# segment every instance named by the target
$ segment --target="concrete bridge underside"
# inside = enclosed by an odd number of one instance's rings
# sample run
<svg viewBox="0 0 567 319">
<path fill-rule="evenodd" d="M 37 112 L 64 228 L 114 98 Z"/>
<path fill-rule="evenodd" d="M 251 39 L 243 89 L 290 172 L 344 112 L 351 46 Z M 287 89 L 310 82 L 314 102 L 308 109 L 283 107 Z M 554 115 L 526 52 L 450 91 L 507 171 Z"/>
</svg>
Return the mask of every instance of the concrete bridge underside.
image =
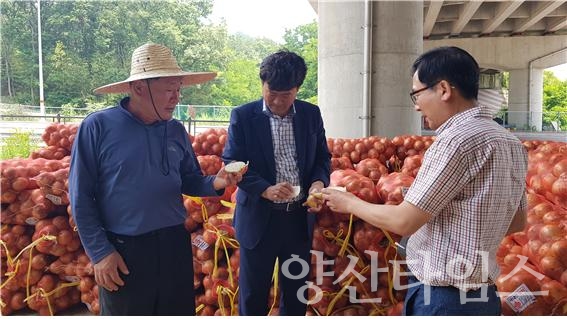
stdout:
<svg viewBox="0 0 567 319">
<path fill-rule="evenodd" d="M 543 69 L 567 62 L 567 1 L 340 1 L 320 0 L 311 2 L 319 15 L 319 100 L 329 136 L 351 138 L 372 135 L 391 136 L 421 133 L 420 115 L 414 109 L 408 95 L 411 89 L 411 63 L 424 51 L 439 46 L 454 45 L 469 51 L 477 60 L 482 69 L 500 72 L 509 72 L 509 123 L 519 128 L 526 127 L 541 129 L 541 117 L 543 94 Z"/>
</svg>

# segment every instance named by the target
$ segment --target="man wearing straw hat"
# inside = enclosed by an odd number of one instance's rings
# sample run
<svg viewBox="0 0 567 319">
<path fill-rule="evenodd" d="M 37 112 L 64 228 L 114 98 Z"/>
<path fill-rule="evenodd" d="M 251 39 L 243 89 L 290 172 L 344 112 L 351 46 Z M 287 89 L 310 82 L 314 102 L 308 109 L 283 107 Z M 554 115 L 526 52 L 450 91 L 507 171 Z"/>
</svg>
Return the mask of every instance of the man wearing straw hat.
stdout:
<svg viewBox="0 0 567 319">
<path fill-rule="evenodd" d="M 186 213 L 182 200 L 182 193 L 197 196 L 218 196 L 226 186 L 234 185 L 242 179 L 241 173 L 226 173 L 223 168 L 216 176 L 203 176 L 186 131 L 182 124 L 171 117 L 179 101 L 181 88 L 214 79 L 215 74 L 208 72 L 184 72 L 178 65 L 175 58 L 167 47 L 150 43 L 135 49 L 132 56 L 130 77 L 123 81 L 109 84 L 94 90 L 99 94 L 128 93 L 117 106 L 93 113 L 84 119 L 77 133 L 73 148 L 69 180 L 71 208 L 83 246 L 94 265 L 95 279 L 99 287 L 101 315 L 195 315 L 192 257 L 189 234 L 184 227 Z"/>
</svg>

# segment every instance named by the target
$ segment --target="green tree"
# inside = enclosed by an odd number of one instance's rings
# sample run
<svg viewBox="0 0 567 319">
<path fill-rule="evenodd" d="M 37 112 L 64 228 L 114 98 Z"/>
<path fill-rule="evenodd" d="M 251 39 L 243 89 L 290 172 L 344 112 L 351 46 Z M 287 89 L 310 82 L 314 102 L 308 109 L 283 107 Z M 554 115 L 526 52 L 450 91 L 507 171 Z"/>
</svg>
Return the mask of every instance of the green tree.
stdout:
<svg viewBox="0 0 567 319">
<path fill-rule="evenodd" d="M 57 109 L 63 105 L 74 104 L 85 106 L 90 103 L 114 103 L 119 96 L 93 96 L 92 89 L 101 85 L 122 80 L 128 76 L 131 52 L 137 47 L 147 42 L 161 43 L 171 48 L 184 69 L 197 70 L 213 67 L 213 71 L 221 70 L 227 63 L 220 58 L 226 39 L 226 30 L 217 32 L 203 24 L 203 18 L 212 13 L 212 0 L 121 1 L 41 1 L 42 47 L 44 62 L 44 84 L 47 106 Z M 38 89 L 37 9 L 34 1 L 18 1 L 2 0 L 0 4 L 1 15 L 2 59 L 1 64 L 3 76 L 1 80 L 2 101 L 38 105 Z M 215 45 L 215 41 L 222 45 Z"/>
<path fill-rule="evenodd" d="M 286 30 L 284 37 L 285 42 L 284 46 L 289 50 L 295 52 L 303 57 L 305 60 L 308 70 L 305 80 L 298 94 L 298 98 L 306 100 L 316 104 L 317 100 L 318 54 L 318 29 L 317 24 L 314 20 L 312 23 L 302 25 L 290 30 Z"/>
<path fill-rule="evenodd" d="M 235 59 L 248 59 L 258 61 L 258 65 L 267 56 L 277 51 L 280 45 L 272 40 L 265 38 L 254 38 L 241 33 L 237 33 L 228 37 L 228 54 Z"/>
<path fill-rule="evenodd" d="M 219 105 L 224 105 L 233 106 L 243 104 L 260 98 L 261 94 L 261 83 L 258 74 L 258 65 L 257 61 L 249 59 L 237 59 L 230 62 L 227 67 L 227 71 L 222 73 L 221 77 L 223 82 L 219 86 L 215 86 L 213 93 L 222 99 Z"/>
<path fill-rule="evenodd" d="M 38 79 L 37 50 L 36 44 L 37 34 L 37 25 L 34 16 L 36 10 L 34 6 L 34 2 L 28 1 L 14 1 L 4 0 L 0 2 L 0 35 L 1 39 L 0 72 L 2 75 L 0 78 L 0 92 L 2 92 L 2 101 L 32 105 L 39 105 L 39 92 L 31 88 L 37 88 Z"/>
<path fill-rule="evenodd" d="M 279 49 L 282 45 L 265 38 L 253 38 L 242 34 L 228 35 L 226 23 L 206 24 L 207 18 L 212 12 L 213 0 L 109 1 L 95 1 L 83 0 L 69 1 L 41 0 L 41 9 L 43 68 L 45 96 L 47 109 L 68 114 L 85 114 L 104 105 L 113 105 L 120 99 L 120 95 L 94 95 L 92 90 L 102 85 L 123 80 L 129 76 L 131 52 L 137 47 L 147 42 L 161 43 L 171 48 L 181 67 L 186 70 L 218 72 L 215 80 L 185 89 L 180 103 L 195 105 L 237 105 L 259 98 L 261 94 L 258 67 L 263 58 Z M 0 102 L 39 105 L 37 21 L 36 1 L 1 0 L 0 5 L 1 40 L 0 71 Z M 299 94 L 300 98 L 317 102 L 317 25 L 313 23 L 286 31 L 284 46 L 306 58 L 309 70 L 306 79 Z"/>
<path fill-rule="evenodd" d="M 544 125 L 549 125 L 553 122 L 557 123 L 563 131 L 567 130 L 567 80 L 563 81 L 554 76 L 552 72 L 548 71 L 544 71 L 543 88 L 543 121 Z"/>
<path fill-rule="evenodd" d="M 61 42 L 57 42 L 55 48 L 48 58 L 49 63 L 46 64 L 46 73 L 50 75 L 46 80 L 45 91 L 49 93 L 46 96 L 46 105 L 57 105 L 58 108 L 66 102 L 80 108 L 85 108 L 90 96 L 90 89 L 83 84 L 89 83 L 88 71 L 88 67 L 85 63 L 85 61 L 72 52 L 67 52 L 64 46 Z M 71 81 L 68 79 L 74 79 Z"/>
<path fill-rule="evenodd" d="M 509 88 L 509 79 L 510 73 L 508 72 L 502 72 L 501 81 L 501 87 L 504 89 L 508 90 Z"/>
<path fill-rule="evenodd" d="M 214 101 L 215 105 L 236 106 L 260 98 L 261 94 L 261 84 L 259 76 L 259 66 L 263 58 L 274 52 L 279 48 L 278 44 L 271 40 L 264 38 L 253 38 L 238 32 L 237 34 L 228 36 L 224 49 L 222 52 L 226 60 L 226 64 L 219 73 L 216 81 L 210 83 L 210 101 Z"/>
</svg>

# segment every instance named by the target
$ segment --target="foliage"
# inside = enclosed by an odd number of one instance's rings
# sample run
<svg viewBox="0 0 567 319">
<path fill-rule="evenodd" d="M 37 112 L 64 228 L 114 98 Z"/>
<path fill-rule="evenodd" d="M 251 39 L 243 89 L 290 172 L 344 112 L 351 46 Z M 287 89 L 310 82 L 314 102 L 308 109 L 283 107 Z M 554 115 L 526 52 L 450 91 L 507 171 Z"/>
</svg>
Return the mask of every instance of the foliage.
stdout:
<svg viewBox="0 0 567 319">
<path fill-rule="evenodd" d="M 42 45 L 44 84 L 46 105 L 57 108 L 69 103 L 79 104 L 84 107 L 88 102 L 99 101 L 106 102 L 113 101 L 115 97 L 96 98 L 92 93 L 92 89 L 101 85 L 125 79 L 129 74 L 130 56 L 133 49 L 146 42 L 162 43 L 173 49 L 183 69 L 198 70 L 214 65 L 219 55 L 208 46 L 208 38 L 215 39 L 200 19 L 212 13 L 212 0 L 179 1 L 175 0 L 159 1 L 80 1 L 41 1 Z M 7 1 L 1 1 L 2 71 L 4 76 L 1 83 L 4 93 L 22 103 L 39 105 L 38 88 L 37 10 L 34 1 Z"/>
<path fill-rule="evenodd" d="M 315 22 L 286 31 L 283 45 L 265 38 L 254 38 L 240 33 L 228 35 L 226 23 L 206 24 L 207 18 L 212 12 L 213 0 L 112 1 L 90 1 L 86 0 L 68 1 L 43 0 L 41 4 L 42 48 L 45 103 L 48 113 L 58 113 L 71 116 L 82 116 L 94 111 L 117 103 L 123 95 L 93 95 L 93 89 L 102 85 L 123 80 L 129 76 L 131 52 L 137 47 L 147 42 L 161 43 L 171 48 L 180 65 L 184 70 L 217 72 L 217 78 L 212 81 L 183 89 L 180 104 L 205 105 L 238 105 L 261 98 L 261 84 L 258 75 L 258 67 L 263 58 L 283 47 L 303 55 L 310 70 L 297 97 L 317 103 L 317 26 Z M 0 102 L 39 105 L 39 77 L 37 23 L 37 1 L 1 0 L 0 5 L 1 38 L 0 85 Z"/>
<path fill-rule="evenodd" d="M 237 59 L 230 62 L 226 72 L 222 74 L 223 85 L 215 86 L 213 92 L 217 96 L 220 101 L 219 105 L 240 105 L 260 98 L 261 94 L 261 82 L 258 75 L 258 66 L 256 61 L 249 59 Z"/>
<path fill-rule="evenodd" d="M 275 52 L 281 46 L 269 39 L 263 38 L 253 38 L 247 35 L 241 33 L 237 33 L 228 37 L 228 53 L 233 59 L 245 59 L 257 61 L 258 65 L 256 67 L 258 67 L 260 62 L 268 55 Z"/>
<path fill-rule="evenodd" d="M 224 106 L 236 106 L 261 98 L 261 84 L 258 73 L 260 63 L 264 57 L 278 50 L 278 45 L 274 41 L 264 38 L 253 38 L 243 34 L 238 33 L 228 37 L 224 53 L 228 60 L 225 70 L 219 73 L 216 81 L 211 84 L 211 89 L 210 98 L 214 103 L 207 103 Z M 193 104 L 199 104 L 194 101 Z"/>
<path fill-rule="evenodd" d="M 551 71 L 544 71 L 544 77 L 543 84 L 544 82 L 543 95 L 543 121 L 544 125 L 551 125 L 551 122 L 554 121 L 559 124 L 562 131 L 567 131 L 567 80 L 562 81 L 555 77 Z"/>
<path fill-rule="evenodd" d="M 317 100 L 318 55 L 318 31 L 317 24 L 314 20 L 312 23 L 299 26 L 297 28 L 290 30 L 286 30 L 284 37 L 285 42 L 285 47 L 289 50 L 295 52 L 303 57 L 307 65 L 308 71 L 306 78 L 298 94 L 298 98 L 306 100 L 316 104 Z"/>
<path fill-rule="evenodd" d="M 3 138 L 0 149 L 0 159 L 3 160 L 15 158 L 27 158 L 30 156 L 31 152 L 39 148 L 39 144 L 32 139 L 32 132 L 25 132 L 16 130 L 16 132 L 8 137 Z"/>
<path fill-rule="evenodd" d="M 500 77 L 501 82 L 500 84 L 502 88 L 508 90 L 509 88 L 509 79 L 510 73 L 508 72 L 503 72 L 502 75 L 501 79 Z"/>
<path fill-rule="evenodd" d="M 209 82 L 184 89 L 180 104 L 207 105 L 238 105 L 261 97 L 261 85 L 258 75 L 258 67 L 263 58 L 284 46 L 306 58 L 309 70 L 306 80 L 298 96 L 316 103 L 317 87 L 317 26 L 315 22 L 286 31 L 285 43 L 281 44 L 265 38 L 253 38 L 243 34 L 228 35 L 226 23 L 208 24 L 206 19 L 212 12 L 213 0 L 112 1 L 90 1 L 86 0 L 68 1 L 41 0 L 42 47 L 45 105 L 50 112 L 68 115 L 83 115 L 95 109 L 116 104 L 122 95 L 94 95 L 92 90 L 102 85 L 126 79 L 129 75 L 131 53 L 137 47 L 147 42 L 164 44 L 172 49 L 181 67 L 186 70 L 217 72 L 217 78 Z M 39 105 L 39 75 L 36 1 L 1 0 L 0 4 L 1 40 L 0 80 L 1 102 Z"/>
<path fill-rule="evenodd" d="M 85 106 L 80 106 L 74 103 L 62 104 L 60 114 L 64 116 L 85 116 L 93 112 L 104 109 L 108 107 L 106 104 L 100 103 L 87 102 Z"/>
</svg>

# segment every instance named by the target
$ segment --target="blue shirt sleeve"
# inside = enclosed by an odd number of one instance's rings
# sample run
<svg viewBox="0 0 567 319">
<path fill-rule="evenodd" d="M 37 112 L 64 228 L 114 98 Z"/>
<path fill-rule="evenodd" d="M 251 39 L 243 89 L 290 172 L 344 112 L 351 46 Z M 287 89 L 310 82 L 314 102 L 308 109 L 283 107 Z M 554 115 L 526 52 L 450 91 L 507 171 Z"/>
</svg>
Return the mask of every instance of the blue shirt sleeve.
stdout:
<svg viewBox="0 0 567 319">
<path fill-rule="evenodd" d="M 72 214 L 78 229 L 80 238 L 84 248 L 91 261 L 95 264 L 115 250 L 113 246 L 109 241 L 103 228 L 100 214 L 95 199 L 98 171 L 97 142 L 97 135 L 100 134 L 100 127 L 98 127 L 92 117 L 87 117 L 80 126 L 76 135 L 72 150 L 69 177 L 69 192 Z"/>
</svg>

